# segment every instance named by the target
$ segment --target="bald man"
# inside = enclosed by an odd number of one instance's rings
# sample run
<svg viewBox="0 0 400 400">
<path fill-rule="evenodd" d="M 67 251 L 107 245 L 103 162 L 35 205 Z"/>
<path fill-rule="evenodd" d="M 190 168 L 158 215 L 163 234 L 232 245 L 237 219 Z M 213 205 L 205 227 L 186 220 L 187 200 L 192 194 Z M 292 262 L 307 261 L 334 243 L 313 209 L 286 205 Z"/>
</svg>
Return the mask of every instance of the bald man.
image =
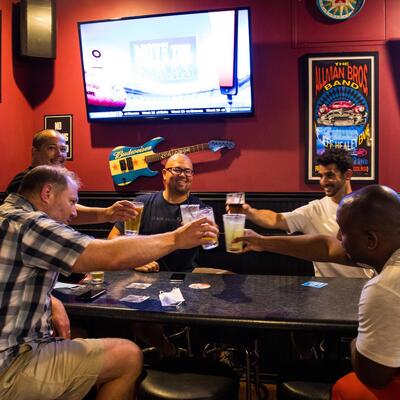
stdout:
<svg viewBox="0 0 400 400">
<path fill-rule="evenodd" d="M 246 250 L 271 251 L 313 260 L 338 262 L 350 265 L 367 264 L 374 268 L 378 274 L 365 285 L 362 291 L 359 304 L 359 322 L 357 338 L 353 340 L 351 347 L 353 368 L 355 372 L 347 375 L 337 382 L 333 390 L 333 400 L 392 400 L 400 397 L 400 196 L 390 188 L 379 185 L 370 185 L 343 198 L 339 205 L 337 216 L 339 230 L 337 239 L 326 236 L 307 236 L 294 238 L 264 237 L 249 231 L 247 237 L 243 238 Z"/>
<path fill-rule="evenodd" d="M 41 165 L 50 165 L 63 167 L 66 160 L 67 148 L 64 136 L 56 130 L 46 129 L 38 132 L 34 135 L 32 143 L 32 158 L 31 165 L 25 170 L 17 174 L 10 182 L 5 191 L 6 197 L 13 192 L 17 193 L 23 179 L 27 173 L 35 167 Z M 135 217 L 136 212 L 130 201 L 118 201 L 111 206 L 106 208 L 96 207 L 88 207 L 81 205 L 77 205 L 77 217 L 70 221 L 72 225 L 85 224 L 91 224 L 117 221 Z"/>
<path fill-rule="evenodd" d="M 162 172 L 163 180 L 164 190 L 149 194 L 136 197 L 136 200 L 144 203 L 144 207 L 140 229 L 140 234 L 147 235 L 172 231 L 180 226 L 182 220 L 180 210 L 180 204 L 199 204 L 201 209 L 206 205 L 195 196 L 190 194 L 194 174 L 193 165 L 189 157 L 183 154 L 175 154 L 168 159 Z M 136 269 L 143 272 L 150 272 L 159 270 L 184 271 L 190 272 L 197 266 L 198 248 L 193 249 L 175 251 L 161 259 L 142 267 Z M 117 222 L 110 233 L 109 239 L 114 238 L 124 233 L 124 226 L 123 222 Z"/>
</svg>

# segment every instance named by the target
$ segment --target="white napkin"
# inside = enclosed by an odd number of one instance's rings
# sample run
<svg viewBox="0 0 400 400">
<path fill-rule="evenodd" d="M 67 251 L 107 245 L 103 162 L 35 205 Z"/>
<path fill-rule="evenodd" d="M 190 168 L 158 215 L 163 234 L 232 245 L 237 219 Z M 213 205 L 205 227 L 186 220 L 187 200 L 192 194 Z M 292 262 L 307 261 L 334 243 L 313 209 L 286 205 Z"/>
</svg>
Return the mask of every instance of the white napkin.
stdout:
<svg viewBox="0 0 400 400">
<path fill-rule="evenodd" d="M 168 292 L 162 292 L 159 294 L 159 298 L 162 306 L 173 306 L 178 305 L 185 301 L 185 300 L 179 288 L 178 289 L 177 287 Z"/>
<path fill-rule="evenodd" d="M 131 295 L 130 295 L 129 295 L 125 297 L 120 299 L 120 301 L 124 302 L 139 303 L 140 303 L 150 298 L 150 296 Z"/>
<path fill-rule="evenodd" d="M 76 288 L 85 287 L 85 285 L 77 284 L 73 284 L 60 282 L 56 282 L 54 289 L 63 289 L 67 288 L 69 289 Z"/>
</svg>

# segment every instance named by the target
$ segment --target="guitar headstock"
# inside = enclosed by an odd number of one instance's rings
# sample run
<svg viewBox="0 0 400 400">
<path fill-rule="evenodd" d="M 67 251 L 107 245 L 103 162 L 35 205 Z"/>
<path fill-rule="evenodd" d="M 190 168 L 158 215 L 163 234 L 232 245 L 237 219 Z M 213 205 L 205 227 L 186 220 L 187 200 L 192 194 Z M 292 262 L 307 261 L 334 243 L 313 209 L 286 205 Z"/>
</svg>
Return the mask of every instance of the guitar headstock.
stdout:
<svg viewBox="0 0 400 400">
<path fill-rule="evenodd" d="M 210 151 L 216 152 L 224 148 L 232 149 L 235 147 L 235 143 L 233 141 L 223 140 L 212 140 L 208 142 L 208 147 Z"/>
</svg>

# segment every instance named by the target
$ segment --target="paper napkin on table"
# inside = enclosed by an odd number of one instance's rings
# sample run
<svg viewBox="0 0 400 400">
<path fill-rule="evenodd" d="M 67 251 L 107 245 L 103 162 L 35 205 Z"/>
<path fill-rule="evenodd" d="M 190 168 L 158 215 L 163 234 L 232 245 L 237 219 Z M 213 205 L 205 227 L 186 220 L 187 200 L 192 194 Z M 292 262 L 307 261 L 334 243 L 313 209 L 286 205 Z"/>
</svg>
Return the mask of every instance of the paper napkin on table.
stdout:
<svg viewBox="0 0 400 400">
<path fill-rule="evenodd" d="M 171 291 L 167 292 L 162 292 L 159 294 L 159 298 L 162 306 L 173 306 L 181 304 L 185 300 L 179 288 L 173 288 Z"/>
</svg>

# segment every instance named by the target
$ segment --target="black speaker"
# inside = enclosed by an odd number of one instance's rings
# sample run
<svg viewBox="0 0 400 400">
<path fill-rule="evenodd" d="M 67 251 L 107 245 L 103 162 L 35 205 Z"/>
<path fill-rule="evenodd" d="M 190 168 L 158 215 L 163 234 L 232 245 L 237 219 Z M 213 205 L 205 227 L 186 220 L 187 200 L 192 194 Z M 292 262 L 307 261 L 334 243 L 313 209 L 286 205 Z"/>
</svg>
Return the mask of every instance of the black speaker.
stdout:
<svg viewBox="0 0 400 400">
<path fill-rule="evenodd" d="M 41 58 L 56 58 L 56 23 L 55 0 L 21 0 L 20 7 L 20 52 L 22 56 L 36 57 Z"/>
</svg>

